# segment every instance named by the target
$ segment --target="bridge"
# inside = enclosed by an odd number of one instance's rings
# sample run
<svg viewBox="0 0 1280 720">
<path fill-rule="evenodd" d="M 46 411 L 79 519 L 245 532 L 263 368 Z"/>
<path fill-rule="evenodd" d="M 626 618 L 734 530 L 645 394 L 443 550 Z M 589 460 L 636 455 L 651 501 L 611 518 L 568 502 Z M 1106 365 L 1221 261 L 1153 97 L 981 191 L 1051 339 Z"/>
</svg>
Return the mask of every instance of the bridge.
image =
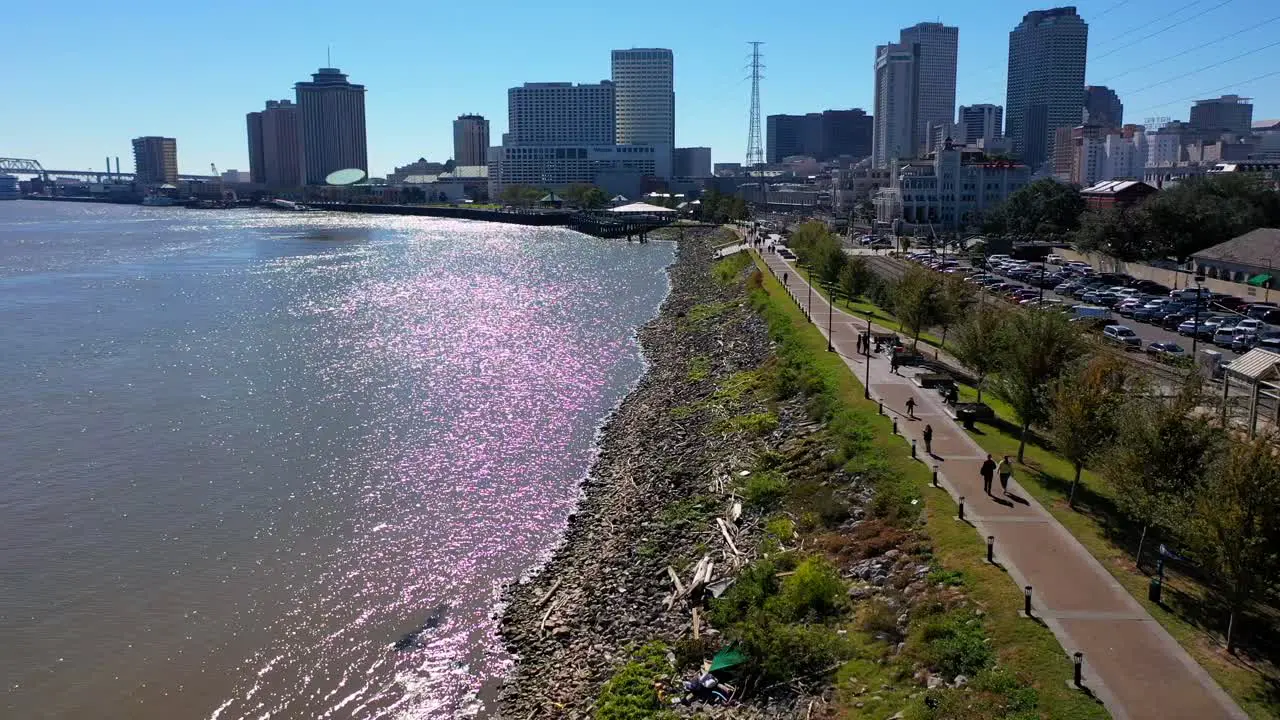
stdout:
<svg viewBox="0 0 1280 720">
<path fill-rule="evenodd" d="M 53 177 L 71 177 L 88 181 L 99 182 L 106 178 L 121 182 L 132 182 L 135 178 L 135 173 L 117 173 L 104 170 L 71 170 L 47 169 L 34 159 L 0 157 L 0 173 L 18 176 L 34 176 L 46 181 Z M 180 174 L 177 179 L 189 181 L 215 181 L 221 179 L 216 175 L 186 175 Z"/>
</svg>

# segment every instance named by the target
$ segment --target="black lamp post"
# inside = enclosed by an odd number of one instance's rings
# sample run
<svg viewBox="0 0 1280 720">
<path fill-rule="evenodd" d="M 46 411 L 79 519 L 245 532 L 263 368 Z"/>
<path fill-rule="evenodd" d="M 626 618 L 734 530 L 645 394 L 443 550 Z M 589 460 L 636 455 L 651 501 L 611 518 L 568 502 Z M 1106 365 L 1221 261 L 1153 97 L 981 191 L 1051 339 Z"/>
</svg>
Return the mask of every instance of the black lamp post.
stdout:
<svg viewBox="0 0 1280 720">
<path fill-rule="evenodd" d="M 811 308 L 813 281 L 811 269 L 806 268 L 809 272 L 809 276 L 807 280 L 806 318 L 812 323 Z"/>
<path fill-rule="evenodd" d="M 1192 335 L 1193 339 L 1192 348 L 1192 367 L 1195 368 L 1196 358 L 1196 351 L 1200 329 L 1199 326 L 1199 314 L 1201 302 L 1201 283 L 1204 278 L 1200 275 L 1194 276 L 1196 287 L 1195 303 L 1193 313 L 1193 331 Z"/>
<path fill-rule="evenodd" d="M 866 343 L 864 347 L 865 357 L 864 399 L 870 399 L 869 387 L 870 377 L 871 353 L 872 332 L 871 319 L 871 311 L 867 310 L 867 328 Z"/>
<path fill-rule="evenodd" d="M 828 319 L 827 346 L 827 351 L 830 352 L 834 351 L 832 335 L 833 323 L 833 313 L 835 294 L 835 284 L 830 282 L 824 283 L 828 293 L 828 304 L 829 308 Z"/>
</svg>

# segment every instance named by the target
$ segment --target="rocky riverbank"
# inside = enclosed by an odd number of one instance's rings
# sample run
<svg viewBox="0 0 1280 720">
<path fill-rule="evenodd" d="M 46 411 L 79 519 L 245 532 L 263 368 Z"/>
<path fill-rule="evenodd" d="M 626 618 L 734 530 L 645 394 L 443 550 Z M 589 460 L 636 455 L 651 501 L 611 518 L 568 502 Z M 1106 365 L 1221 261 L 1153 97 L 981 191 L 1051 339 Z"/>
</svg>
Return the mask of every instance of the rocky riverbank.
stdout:
<svg viewBox="0 0 1280 720">
<path fill-rule="evenodd" d="M 689 411 L 724 391 L 720 380 L 757 368 L 770 357 L 771 345 L 765 324 L 750 306 L 741 283 L 714 279 L 713 246 L 733 239 L 721 233 L 687 236 L 670 271 L 672 289 L 659 314 L 639 334 L 650 369 L 603 429 L 599 457 L 584 485 L 584 496 L 560 548 L 536 579 L 512 588 L 503 622 L 504 638 L 518 659 L 514 674 L 499 693 L 499 714 L 506 717 L 586 716 L 602 687 L 637 644 L 656 639 L 673 642 L 692 633 L 689 604 L 669 599 L 675 589 L 668 566 L 689 583 L 698 560 L 709 555 L 716 564 L 714 579 L 722 578 L 743 562 L 758 528 L 729 528 L 744 556 L 737 558 L 714 519 L 732 512 L 732 479 L 752 462 L 733 428 L 711 413 Z M 772 439 L 784 443 L 791 431 L 783 424 L 769 432 Z M 774 412 L 803 421 L 799 408 L 776 408 Z M 813 429 L 796 427 L 799 434 Z"/>
</svg>

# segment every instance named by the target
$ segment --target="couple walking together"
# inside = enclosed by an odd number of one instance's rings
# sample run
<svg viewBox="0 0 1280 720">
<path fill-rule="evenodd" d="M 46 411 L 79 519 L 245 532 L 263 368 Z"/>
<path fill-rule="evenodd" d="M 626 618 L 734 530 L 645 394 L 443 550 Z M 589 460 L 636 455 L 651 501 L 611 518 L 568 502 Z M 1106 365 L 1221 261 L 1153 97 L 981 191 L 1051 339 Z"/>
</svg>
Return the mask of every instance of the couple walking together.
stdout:
<svg viewBox="0 0 1280 720">
<path fill-rule="evenodd" d="M 1002 461 L 998 465 L 988 453 L 979 471 L 983 479 L 984 491 L 991 496 L 994 476 L 998 474 L 1002 491 L 1006 495 L 1008 495 L 1008 483 L 1013 471 L 1009 456 L 1004 456 Z"/>
</svg>

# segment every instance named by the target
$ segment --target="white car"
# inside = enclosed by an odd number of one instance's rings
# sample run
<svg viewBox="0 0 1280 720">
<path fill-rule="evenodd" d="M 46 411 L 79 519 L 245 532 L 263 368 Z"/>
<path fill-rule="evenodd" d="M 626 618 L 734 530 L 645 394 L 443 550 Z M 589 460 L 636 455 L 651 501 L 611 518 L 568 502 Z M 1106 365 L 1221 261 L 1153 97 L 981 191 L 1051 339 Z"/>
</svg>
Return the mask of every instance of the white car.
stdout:
<svg viewBox="0 0 1280 720">
<path fill-rule="evenodd" d="M 1105 327 L 1103 330 L 1104 339 L 1128 347 L 1138 348 L 1141 347 L 1142 341 L 1132 329 L 1123 325 L 1111 325 Z"/>
</svg>

